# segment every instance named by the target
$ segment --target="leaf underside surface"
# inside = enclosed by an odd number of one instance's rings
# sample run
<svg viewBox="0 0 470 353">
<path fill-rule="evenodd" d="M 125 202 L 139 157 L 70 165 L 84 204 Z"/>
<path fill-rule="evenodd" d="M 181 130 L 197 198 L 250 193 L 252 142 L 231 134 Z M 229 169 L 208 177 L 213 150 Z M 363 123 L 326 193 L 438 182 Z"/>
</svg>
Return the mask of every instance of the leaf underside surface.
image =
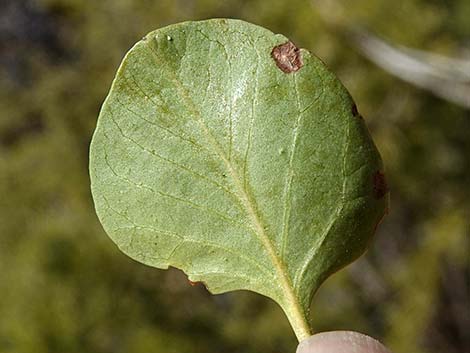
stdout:
<svg viewBox="0 0 470 353">
<path fill-rule="evenodd" d="M 388 204 L 380 157 L 348 92 L 320 60 L 306 50 L 296 48 L 286 37 L 240 20 L 218 19 L 177 24 L 149 33 L 128 52 L 120 67 L 101 111 L 91 145 L 90 168 L 92 191 L 97 213 L 107 233 L 123 252 L 138 261 L 162 269 L 173 266 L 184 271 L 191 281 L 202 281 L 213 294 L 242 289 L 253 291 L 274 299 L 285 311 L 299 339 L 309 336 L 308 314 L 310 302 L 315 291 L 329 275 L 352 261 L 364 252 Z"/>
</svg>

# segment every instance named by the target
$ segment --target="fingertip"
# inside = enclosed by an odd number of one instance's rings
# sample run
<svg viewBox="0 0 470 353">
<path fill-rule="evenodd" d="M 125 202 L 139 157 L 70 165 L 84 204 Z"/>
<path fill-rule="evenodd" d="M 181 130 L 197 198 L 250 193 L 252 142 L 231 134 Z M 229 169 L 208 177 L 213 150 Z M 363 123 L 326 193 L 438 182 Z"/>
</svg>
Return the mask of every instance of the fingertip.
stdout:
<svg viewBox="0 0 470 353">
<path fill-rule="evenodd" d="M 300 342 L 296 352 L 299 353 L 392 353 L 378 341 L 371 337 L 357 332 L 349 331 L 330 331 L 332 332 L 327 332 L 316 334 Z"/>
</svg>

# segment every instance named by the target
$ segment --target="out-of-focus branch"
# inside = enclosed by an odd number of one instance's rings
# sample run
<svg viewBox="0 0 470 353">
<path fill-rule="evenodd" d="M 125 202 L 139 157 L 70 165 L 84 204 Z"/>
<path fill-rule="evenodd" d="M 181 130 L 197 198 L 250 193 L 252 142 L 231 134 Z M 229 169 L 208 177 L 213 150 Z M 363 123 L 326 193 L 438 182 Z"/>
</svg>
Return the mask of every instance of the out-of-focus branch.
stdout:
<svg viewBox="0 0 470 353">
<path fill-rule="evenodd" d="M 403 80 L 416 86 L 427 90 L 442 98 L 467 108 L 470 108 L 470 60 L 456 59 L 404 47 L 394 47 L 383 40 L 363 30 L 349 31 L 348 35 L 352 40 L 353 44 L 357 47 L 364 56 L 386 71 Z"/>
<path fill-rule="evenodd" d="M 345 14 L 345 10 L 338 2 L 325 0 L 321 2 L 312 0 L 312 6 L 326 24 L 348 40 L 363 56 L 391 74 L 411 84 L 431 92 L 439 97 L 464 107 L 470 109 L 470 58 L 460 59 L 452 58 L 424 51 L 409 48 L 402 46 L 395 46 L 352 23 Z"/>
</svg>

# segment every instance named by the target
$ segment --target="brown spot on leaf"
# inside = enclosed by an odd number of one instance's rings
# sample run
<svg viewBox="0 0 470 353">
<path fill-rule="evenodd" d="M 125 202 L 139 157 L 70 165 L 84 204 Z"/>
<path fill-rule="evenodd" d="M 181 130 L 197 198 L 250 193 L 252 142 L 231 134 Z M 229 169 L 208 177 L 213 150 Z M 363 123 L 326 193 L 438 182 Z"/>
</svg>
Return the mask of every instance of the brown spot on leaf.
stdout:
<svg viewBox="0 0 470 353">
<path fill-rule="evenodd" d="M 376 199 L 380 199 L 386 195 L 388 191 L 387 183 L 386 182 L 384 173 L 380 171 L 378 171 L 374 174 L 373 179 L 373 189 L 374 195 Z"/>
<path fill-rule="evenodd" d="M 359 112 L 358 113 L 358 109 L 355 103 L 354 102 L 351 108 L 351 112 L 353 116 L 359 118 L 359 119 L 363 119 Z"/>
<path fill-rule="evenodd" d="M 354 117 L 357 117 L 359 115 L 357 107 L 355 103 L 354 102 L 351 108 L 351 112 Z"/>
<path fill-rule="evenodd" d="M 278 67 L 285 73 L 289 73 L 298 71 L 303 65 L 300 49 L 295 46 L 291 41 L 285 43 L 277 46 L 272 49 L 271 55 L 275 62 Z"/>
<path fill-rule="evenodd" d="M 194 287 L 197 286 L 202 286 L 207 290 L 208 290 L 207 287 L 206 283 L 203 281 L 192 281 L 188 279 L 189 284 Z"/>
</svg>

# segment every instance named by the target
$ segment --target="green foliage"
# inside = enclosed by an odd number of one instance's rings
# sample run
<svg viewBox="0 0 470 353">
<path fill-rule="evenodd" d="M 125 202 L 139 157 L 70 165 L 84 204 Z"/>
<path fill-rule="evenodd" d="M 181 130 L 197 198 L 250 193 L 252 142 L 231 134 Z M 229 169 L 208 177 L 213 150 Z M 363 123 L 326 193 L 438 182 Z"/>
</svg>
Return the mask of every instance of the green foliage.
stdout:
<svg viewBox="0 0 470 353">
<path fill-rule="evenodd" d="M 122 250 L 134 259 L 155 267 L 166 269 L 171 265 L 184 271 L 191 281 L 203 281 L 212 294 L 241 289 L 252 290 L 274 299 L 284 309 L 300 341 L 309 336 L 308 313 L 312 296 L 326 277 L 362 254 L 385 211 L 386 195 L 380 158 L 349 94 L 319 60 L 307 51 L 298 49 L 285 37 L 242 21 L 220 19 L 174 25 L 149 33 L 125 57 L 102 109 L 91 147 L 90 168 L 93 194 L 97 211 L 104 228 Z"/>
<path fill-rule="evenodd" d="M 188 286 L 185 276 L 176 270 L 156 271 L 123 257 L 104 233 L 95 215 L 89 190 L 88 149 L 99 108 L 124 52 L 149 30 L 180 21 L 217 17 L 239 17 L 284 34 L 300 46 L 311 49 L 336 73 L 354 97 L 386 163 L 386 172 L 392 195 L 390 213 L 379 228 L 371 250 L 357 262 L 329 279 L 314 298 L 313 330 L 354 329 L 376 336 L 397 352 L 447 353 L 469 351 L 468 328 L 462 315 L 468 312 L 469 238 L 468 211 L 470 207 L 470 113 L 395 79 L 363 59 L 337 31 L 328 27 L 312 4 L 339 5 L 330 11 L 340 22 L 364 26 L 397 45 L 404 44 L 456 57 L 469 38 L 468 0 L 442 1 L 404 0 L 318 1 L 296 0 L 226 0 L 112 0 L 94 1 L 74 0 L 5 0 L 1 2 L 0 109 L 0 351 L 8 353 L 77 352 L 103 353 L 138 352 L 294 352 L 296 343 L 281 310 L 269 300 L 245 291 L 210 297 L 203 288 Z M 4 5 L 21 7 L 10 12 Z"/>
</svg>

